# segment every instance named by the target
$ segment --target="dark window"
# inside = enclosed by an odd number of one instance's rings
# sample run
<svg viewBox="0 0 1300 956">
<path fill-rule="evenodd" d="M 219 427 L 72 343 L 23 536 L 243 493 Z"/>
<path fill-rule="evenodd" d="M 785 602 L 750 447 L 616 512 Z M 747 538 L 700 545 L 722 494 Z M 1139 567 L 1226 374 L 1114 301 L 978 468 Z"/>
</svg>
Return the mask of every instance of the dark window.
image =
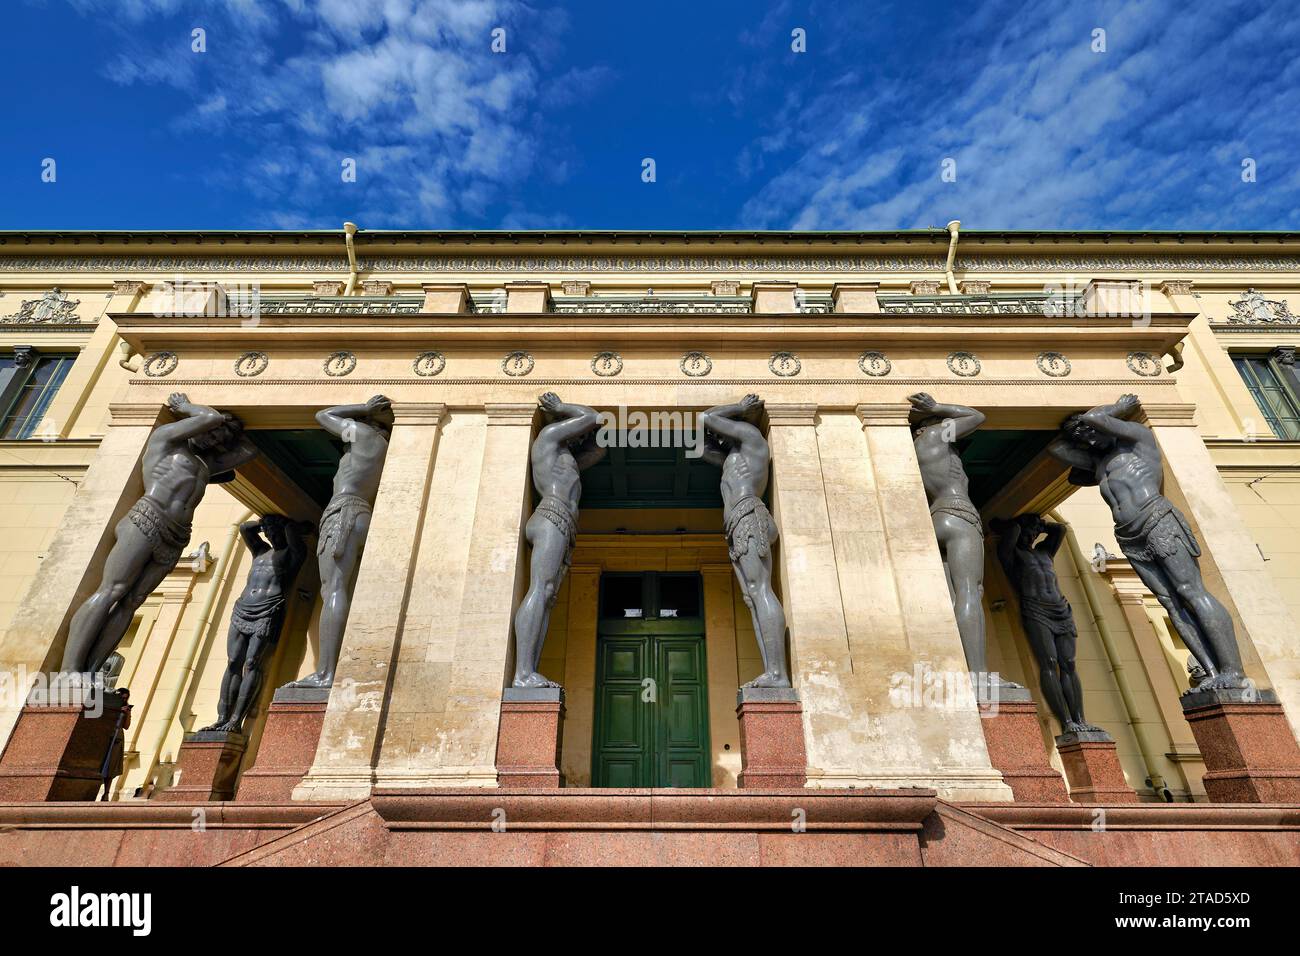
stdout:
<svg viewBox="0 0 1300 956">
<path fill-rule="evenodd" d="M 601 617 L 608 619 L 639 619 L 644 617 L 643 579 L 640 575 L 606 575 L 603 581 Z"/>
<path fill-rule="evenodd" d="M 1288 375 L 1269 354 L 1255 354 L 1234 354 L 1233 360 L 1241 377 L 1254 398 L 1270 429 L 1280 438 L 1288 440 L 1300 440 L 1300 401 L 1287 382 Z"/>
<path fill-rule="evenodd" d="M 13 354 L 0 356 L 0 421 L 0 440 L 24 439 L 32 437 L 76 358 L 71 355 L 33 355 L 20 365 Z"/>
<path fill-rule="evenodd" d="M 665 618 L 698 618 L 700 614 L 700 577 L 695 574 L 660 574 L 658 578 L 659 591 L 658 616 Z"/>
</svg>

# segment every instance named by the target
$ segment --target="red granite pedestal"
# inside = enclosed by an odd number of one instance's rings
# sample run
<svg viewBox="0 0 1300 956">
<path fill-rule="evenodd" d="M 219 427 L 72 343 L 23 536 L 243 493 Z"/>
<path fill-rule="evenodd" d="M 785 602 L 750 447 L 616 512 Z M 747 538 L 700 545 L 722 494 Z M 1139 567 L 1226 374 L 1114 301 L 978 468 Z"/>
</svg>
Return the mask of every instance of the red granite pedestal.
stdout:
<svg viewBox="0 0 1300 956">
<path fill-rule="evenodd" d="M 242 773 L 235 798 L 237 802 L 278 803 L 291 802 L 293 789 L 299 784 L 314 762 L 329 696 L 329 689 L 283 687 L 277 690 L 270 706 L 254 766 Z"/>
<path fill-rule="evenodd" d="M 1077 803 L 1132 803 L 1140 800 L 1134 790 L 1128 785 L 1118 758 L 1115 741 L 1105 731 L 1084 731 L 1056 736 L 1056 745 L 1064 766 L 1071 800 Z"/>
<path fill-rule="evenodd" d="M 119 732 L 129 726 L 128 692 L 91 688 L 57 687 L 32 690 L 0 758 L 0 802 L 94 801 L 103 783 L 105 762 Z M 120 773 L 121 749 L 119 744 L 111 764 L 110 777 Z"/>
<path fill-rule="evenodd" d="M 1232 689 L 1189 693 L 1182 698 L 1184 714 L 1190 725 L 1205 764 L 1204 784 L 1209 800 L 1220 803 L 1300 804 L 1300 751 L 1285 714 L 1272 690 Z"/>
<path fill-rule="evenodd" d="M 239 733 L 212 731 L 201 731 L 185 735 L 177 758 L 175 784 L 156 793 L 152 799 L 190 803 L 234 800 L 235 782 L 246 745 L 246 738 Z"/>
<path fill-rule="evenodd" d="M 780 789 L 805 787 L 807 779 L 807 762 L 801 706 L 795 691 L 787 688 L 746 688 L 739 690 L 737 701 L 737 713 L 739 721 L 742 769 L 737 778 L 737 787 L 745 789 Z"/>
<path fill-rule="evenodd" d="M 997 702 L 980 701 L 979 709 L 991 765 L 1002 774 L 1004 782 L 1011 788 L 1015 802 L 1049 803 L 1069 801 L 1064 779 L 1049 763 L 1037 715 L 1037 707 L 1027 691 L 1001 688 Z"/>
<path fill-rule="evenodd" d="M 559 768 L 561 749 L 561 731 L 564 709 L 562 688 L 506 688 L 501 703 L 496 759 L 499 786 L 505 788 L 557 788 L 563 786 Z"/>
</svg>

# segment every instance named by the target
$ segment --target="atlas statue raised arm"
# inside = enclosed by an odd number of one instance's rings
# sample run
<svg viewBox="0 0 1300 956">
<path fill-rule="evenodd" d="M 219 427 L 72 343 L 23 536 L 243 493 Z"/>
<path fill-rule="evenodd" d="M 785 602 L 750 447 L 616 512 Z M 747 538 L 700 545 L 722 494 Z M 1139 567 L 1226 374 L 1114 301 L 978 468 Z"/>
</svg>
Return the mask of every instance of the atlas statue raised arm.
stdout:
<svg viewBox="0 0 1300 956">
<path fill-rule="evenodd" d="M 570 564 L 576 539 L 578 508 L 582 490 L 580 473 L 603 458 L 607 449 L 596 442 L 599 414 L 590 407 L 565 403 L 554 393 L 548 392 L 538 398 L 542 412 L 552 420 L 539 431 L 530 450 L 531 478 L 541 500 L 526 524 L 525 532 L 531 551 L 529 588 L 515 615 L 515 670 L 512 686 L 518 688 L 559 687 L 537 671 L 551 611 Z"/>
<path fill-rule="evenodd" d="M 177 565 L 191 537 L 193 516 L 209 484 L 230 479 L 232 471 L 258 454 L 236 416 L 193 403 L 182 393 L 173 393 L 167 404 L 179 420 L 155 427 L 145 445 L 141 470 L 145 492 L 116 526 L 114 544 L 106 560 L 100 585 L 75 613 L 71 621 L 61 665 L 63 673 L 97 672 L 121 641 L 135 613 L 149 595 Z"/>
<path fill-rule="evenodd" d="M 752 614 L 764 670 L 745 687 L 791 688 L 785 644 L 786 620 L 782 606 L 772 587 L 773 560 L 772 547 L 778 539 L 778 529 L 762 498 L 767 489 L 771 459 L 769 446 L 758 426 L 763 410 L 763 400 L 751 393 L 739 402 L 712 408 L 700 415 L 699 425 L 705 430 L 704 460 L 722 468 L 721 486 L 724 508 L 724 527 L 731 561 L 745 601 Z"/>
<path fill-rule="evenodd" d="M 1184 515 L 1162 494 L 1164 477 L 1161 451 L 1150 429 L 1129 419 L 1141 406 L 1136 396 L 1127 393 L 1114 403 L 1069 416 L 1062 425 L 1061 435 L 1048 447 L 1051 453 L 1071 467 L 1070 483 L 1098 487 L 1114 518 L 1116 541 L 1137 574 L 1164 607 L 1180 637 L 1207 675 L 1196 689 L 1202 691 L 1243 687 L 1245 680 L 1231 615 L 1203 584 L 1198 559 L 1202 551 Z"/>
</svg>

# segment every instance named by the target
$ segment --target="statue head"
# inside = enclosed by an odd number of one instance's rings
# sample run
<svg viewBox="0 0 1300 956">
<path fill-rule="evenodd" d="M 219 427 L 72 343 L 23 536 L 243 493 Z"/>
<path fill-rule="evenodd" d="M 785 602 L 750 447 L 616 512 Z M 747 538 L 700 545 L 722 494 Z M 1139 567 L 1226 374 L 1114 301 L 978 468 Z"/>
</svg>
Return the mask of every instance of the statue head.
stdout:
<svg viewBox="0 0 1300 956">
<path fill-rule="evenodd" d="M 1061 427 L 1063 433 L 1072 443 L 1094 451 L 1103 451 L 1115 444 L 1114 439 L 1091 426 L 1079 412 L 1066 418 Z"/>
<path fill-rule="evenodd" d="M 367 410 L 366 421 L 387 435 L 391 433 L 395 418 L 391 402 L 387 397 L 380 395 L 375 395 L 366 402 Z"/>
<path fill-rule="evenodd" d="M 215 428 L 190 439 L 191 445 L 199 452 L 233 448 L 239 442 L 243 435 L 243 425 L 242 421 L 229 412 L 223 412 L 223 423 Z"/>
<path fill-rule="evenodd" d="M 1021 534 L 1020 541 L 1030 547 L 1046 529 L 1046 525 L 1041 516 L 1033 511 L 1020 515 L 1015 519 L 1020 526 Z"/>
<path fill-rule="evenodd" d="M 264 516 L 261 521 L 261 529 L 264 535 L 275 550 L 281 550 L 287 547 L 286 528 L 288 524 L 288 519 L 281 515 L 273 513 Z"/>
</svg>

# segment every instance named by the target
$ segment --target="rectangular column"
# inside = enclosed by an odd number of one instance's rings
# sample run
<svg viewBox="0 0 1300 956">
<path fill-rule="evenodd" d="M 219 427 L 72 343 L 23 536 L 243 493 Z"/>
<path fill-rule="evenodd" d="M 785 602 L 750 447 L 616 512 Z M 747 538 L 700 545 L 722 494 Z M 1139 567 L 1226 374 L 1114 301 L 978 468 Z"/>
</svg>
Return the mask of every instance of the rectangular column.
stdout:
<svg viewBox="0 0 1300 956">
<path fill-rule="evenodd" d="M 143 491 L 139 470 L 142 453 L 162 410 L 158 405 L 141 406 L 120 404 L 110 406 L 110 428 L 66 511 L 52 545 L 0 642 L 0 678 L 26 685 L 0 697 L 0 741 L 8 740 L 33 675 L 44 669 L 58 666 L 71 616 L 97 586 L 104 561 L 114 541 L 113 528 Z"/>
<path fill-rule="evenodd" d="M 1247 675 L 1263 687 L 1271 686 L 1284 710 L 1293 734 L 1300 738 L 1300 633 L 1256 546 L 1194 424 L 1194 406 L 1142 406 L 1162 453 L 1168 476 L 1172 476 L 1177 488 L 1165 487 L 1175 504 L 1183 504 L 1197 528 L 1203 555 L 1201 561 L 1207 587 L 1234 613 L 1236 634 Z"/>
<path fill-rule="evenodd" d="M 791 677 L 802 701 L 809 784 L 847 787 L 862 771 L 851 728 L 854 718 L 853 672 L 816 433 L 816 406 L 809 404 L 767 405 L 772 463 L 772 494 L 774 517 L 779 529 L 781 596 L 789 632 Z"/>
<path fill-rule="evenodd" d="M 294 791 L 294 800 L 364 799 L 374 784 L 378 745 L 392 674 L 403 631 L 422 523 L 445 404 L 394 404 L 395 419 L 369 531 L 361 559 L 337 669 L 312 768 Z"/>
<path fill-rule="evenodd" d="M 862 508 L 876 510 L 883 536 L 866 535 L 859 550 L 870 556 L 857 583 L 858 599 L 875 610 L 871 626 L 889 639 L 879 645 L 865 633 L 858 641 L 864 649 L 854 668 L 864 686 L 869 745 L 868 774 L 877 786 L 924 786 L 937 788 L 941 797 L 957 800 L 1010 800 L 1012 793 L 990 760 L 981 717 L 969 689 L 968 674 L 908 421 L 909 404 L 857 405 L 869 468 L 865 471 Z"/>
<path fill-rule="evenodd" d="M 513 612 L 525 580 L 523 526 L 530 499 L 529 453 L 535 404 L 485 404 L 482 417 L 471 426 L 480 433 L 474 440 L 462 435 L 460 448 L 481 447 L 472 500 L 472 522 L 464 533 L 462 588 L 455 606 L 436 615 L 434 626 L 441 632 L 429 635 L 425 661 L 433 665 L 423 682 L 431 691 L 427 704 L 421 713 L 410 711 L 411 700 L 405 700 L 407 732 L 416 735 L 408 741 L 385 742 L 381 777 L 384 787 L 493 787 L 497 785 L 496 753 L 502 695 L 511 661 Z"/>
</svg>

